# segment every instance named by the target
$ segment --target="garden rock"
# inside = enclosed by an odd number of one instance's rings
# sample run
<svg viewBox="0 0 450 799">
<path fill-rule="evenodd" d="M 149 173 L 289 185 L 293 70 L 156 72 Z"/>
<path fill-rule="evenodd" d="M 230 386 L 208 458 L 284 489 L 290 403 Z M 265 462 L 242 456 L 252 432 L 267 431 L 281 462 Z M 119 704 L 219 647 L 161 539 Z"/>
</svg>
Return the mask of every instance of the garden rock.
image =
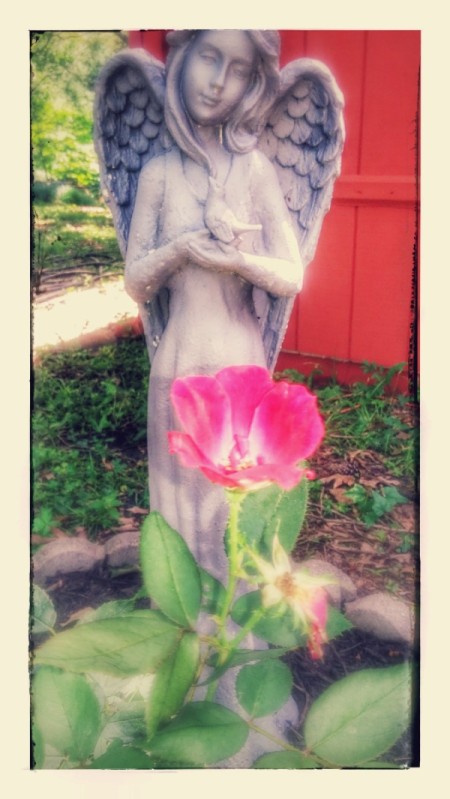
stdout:
<svg viewBox="0 0 450 799">
<path fill-rule="evenodd" d="M 329 585 L 324 587 L 329 597 L 331 604 L 340 608 L 342 604 L 356 599 L 357 593 L 357 589 L 352 580 L 341 570 L 337 567 L 323 560 L 312 558 L 301 562 L 300 567 L 310 574 L 315 576 L 330 575 L 335 582 Z"/>
<path fill-rule="evenodd" d="M 119 568 L 129 566 L 136 566 L 139 561 L 139 549 L 140 531 L 133 531 L 131 532 L 119 533 L 108 540 L 105 545 L 105 549 L 107 565 L 111 568 Z"/>
<path fill-rule="evenodd" d="M 414 636 L 414 612 L 412 607 L 401 600 L 383 592 L 377 592 L 355 600 L 347 604 L 345 610 L 347 618 L 358 628 L 363 631 L 374 635 L 380 639 L 388 641 L 402 641 L 412 645 Z"/>
<path fill-rule="evenodd" d="M 105 555 L 104 547 L 100 544 L 92 543 L 86 539 L 77 537 L 71 538 L 67 537 L 55 540 L 43 546 L 33 557 L 33 573 L 35 582 L 42 585 L 47 580 L 59 574 L 65 574 L 73 572 L 87 572 L 93 570 L 103 562 Z"/>
</svg>

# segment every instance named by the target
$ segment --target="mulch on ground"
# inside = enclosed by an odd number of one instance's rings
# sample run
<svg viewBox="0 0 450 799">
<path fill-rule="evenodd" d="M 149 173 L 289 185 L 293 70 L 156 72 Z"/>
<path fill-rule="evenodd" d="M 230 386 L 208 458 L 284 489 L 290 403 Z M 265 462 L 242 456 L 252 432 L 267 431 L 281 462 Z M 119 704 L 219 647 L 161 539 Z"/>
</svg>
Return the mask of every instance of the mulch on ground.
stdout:
<svg viewBox="0 0 450 799">
<path fill-rule="evenodd" d="M 375 591 L 390 591 L 396 596 L 413 604 L 417 603 L 419 587 L 419 550 L 418 499 L 413 481 L 396 478 L 389 473 L 380 454 L 370 450 L 361 450 L 350 453 L 344 458 L 337 455 L 331 446 L 323 445 L 311 461 L 311 465 L 322 485 L 324 496 L 339 502 L 345 502 L 345 492 L 356 483 L 377 491 L 386 486 L 394 486 L 409 501 L 396 507 L 376 524 L 369 526 L 360 520 L 355 512 L 342 513 L 334 507 L 331 514 L 326 513 L 321 502 L 309 504 L 304 526 L 293 554 L 296 560 L 319 557 L 324 559 L 341 569 L 352 579 L 360 595 L 371 593 Z"/>
</svg>

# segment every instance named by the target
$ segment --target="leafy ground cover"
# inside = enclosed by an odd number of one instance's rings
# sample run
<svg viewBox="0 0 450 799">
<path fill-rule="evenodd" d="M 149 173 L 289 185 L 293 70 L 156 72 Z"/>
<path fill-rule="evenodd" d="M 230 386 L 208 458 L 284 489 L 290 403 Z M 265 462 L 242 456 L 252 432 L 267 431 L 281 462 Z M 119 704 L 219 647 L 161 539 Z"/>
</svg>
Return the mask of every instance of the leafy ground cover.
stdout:
<svg viewBox="0 0 450 799">
<path fill-rule="evenodd" d="M 66 534 L 84 533 L 92 537 L 116 527 L 126 507 L 147 505 L 146 420 L 146 397 L 148 374 L 148 358 L 142 340 L 124 340 L 96 351 L 84 350 L 48 356 L 35 372 L 33 412 L 32 416 L 34 508 L 33 532 L 41 536 L 49 536 L 62 529 Z"/>
</svg>

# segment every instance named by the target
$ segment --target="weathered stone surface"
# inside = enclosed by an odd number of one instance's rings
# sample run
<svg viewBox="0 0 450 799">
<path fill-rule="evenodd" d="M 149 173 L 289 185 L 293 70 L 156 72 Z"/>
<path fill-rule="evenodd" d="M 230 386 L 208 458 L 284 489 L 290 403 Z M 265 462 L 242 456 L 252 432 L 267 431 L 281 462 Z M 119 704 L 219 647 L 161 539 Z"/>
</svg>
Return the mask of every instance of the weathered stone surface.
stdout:
<svg viewBox="0 0 450 799">
<path fill-rule="evenodd" d="M 356 587 L 351 579 L 341 570 L 337 567 L 323 560 L 311 558 L 300 563 L 300 567 L 312 575 L 318 576 L 329 575 L 336 581 L 325 588 L 329 596 L 330 601 L 334 606 L 339 607 L 345 602 L 349 602 L 356 599 L 357 593 Z"/>
<path fill-rule="evenodd" d="M 105 545 L 105 550 L 107 565 L 112 568 L 119 568 L 127 566 L 134 566 L 138 564 L 139 560 L 139 543 L 140 535 L 139 531 L 133 531 L 131 532 L 119 533 L 108 540 Z"/>
<path fill-rule="evenodd" d="M 346 616 L 357 628 L 374 635 L 383 640 L 390 641 L 403 641 L 412 645 L 414 634 L 414 611 L 413 607 L 387 593 L 377 592 L 348 603 L 345 608 Z"/>
<path fill-rule="evenodd" d="M 43 546 L 33 557 L 33 573 L 35 582 L 42 584 L 47 580 L 61 574 L 73 572 L 87 572 L 98 566 L 103 562 L 105 555 L 104 546 L 94 543 L 82 538 L 71 538 L 67 537 L 55 540 Z"/>
</svg>

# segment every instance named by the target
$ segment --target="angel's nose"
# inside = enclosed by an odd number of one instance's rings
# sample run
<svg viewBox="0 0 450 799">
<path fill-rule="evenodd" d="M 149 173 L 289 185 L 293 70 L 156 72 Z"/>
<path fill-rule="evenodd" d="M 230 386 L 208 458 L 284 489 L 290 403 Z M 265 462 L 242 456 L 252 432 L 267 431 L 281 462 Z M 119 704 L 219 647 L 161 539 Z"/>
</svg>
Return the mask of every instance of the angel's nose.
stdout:
<svg viewBox="0 0 450 799">
<path fill-rule="evenodd" d="M 225 85 L 226 73 L 226 65 L 224 64 L 219 66 L 212 77 L 211 82 L 212 88 L 216 91 L 221 91 Z"/>
</svg>

